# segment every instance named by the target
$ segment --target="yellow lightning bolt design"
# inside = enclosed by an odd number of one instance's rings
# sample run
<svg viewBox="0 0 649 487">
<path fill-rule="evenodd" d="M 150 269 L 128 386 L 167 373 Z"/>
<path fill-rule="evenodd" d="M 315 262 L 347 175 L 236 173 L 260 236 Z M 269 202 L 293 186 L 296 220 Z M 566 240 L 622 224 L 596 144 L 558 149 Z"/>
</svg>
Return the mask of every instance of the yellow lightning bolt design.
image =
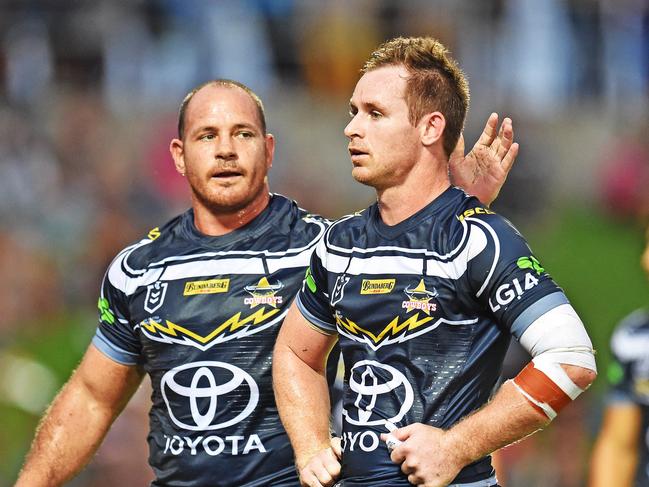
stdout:
<svg viewBox="0 0 649 487">
<path fill-rule="evenodd" d="M 359 326 L 354 322 L 346 318 L 340 316 L 336 316 L 336 322 L 343 328 L 356 335 L 363 335 L 368 337 L 375 343 L 379 343 L 387 336 L 395 336 L 405 329 L 409 331 L 417 328 L 425 324 L 433 319 L 432 317 L 425 317 L 419 321 L 419 314 L 418 312 L 400 324 L 399 323 L 399 317 L 396 317 L 377 335 Z"/>
<path fill-rule="evenodd" d="M 261 308 L 254 313 L 241 320 L 241 312 L 237 313 L 215 329 L 205 337 L 172 322 L 165 320 L 167 325 L 163 325 L 152 320 L 147 323 L 142 323 L 142 326 L 152 333 L 159 331 L 164 334 L 176 337 L 180 335 L 188 337 L 202 344 L 206 344 L 214 338 L 227 330 L 234 331 L 249 324 L 256 325 L 262 323 L 276 314 L 281 310 L 277 309 L 270 309 L 265 313 L 265 308 Z"/>
</svg>

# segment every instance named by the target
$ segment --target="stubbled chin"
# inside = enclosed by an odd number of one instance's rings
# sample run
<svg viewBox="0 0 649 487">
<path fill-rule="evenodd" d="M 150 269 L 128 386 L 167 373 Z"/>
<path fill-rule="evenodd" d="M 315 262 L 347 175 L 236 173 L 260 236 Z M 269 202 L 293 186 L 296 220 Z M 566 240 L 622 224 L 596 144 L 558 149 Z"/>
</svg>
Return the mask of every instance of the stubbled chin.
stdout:
<svg viewBox="0 0 649 487">
<path fill-rule="evenodd" d="M 369 172 L 366 168 L 360 167 L 354 167 L 352 170 L 352 177 L 358 182 L 365 185 L 372 186 L 372 180 L 371 176 Z"/>
</svg>

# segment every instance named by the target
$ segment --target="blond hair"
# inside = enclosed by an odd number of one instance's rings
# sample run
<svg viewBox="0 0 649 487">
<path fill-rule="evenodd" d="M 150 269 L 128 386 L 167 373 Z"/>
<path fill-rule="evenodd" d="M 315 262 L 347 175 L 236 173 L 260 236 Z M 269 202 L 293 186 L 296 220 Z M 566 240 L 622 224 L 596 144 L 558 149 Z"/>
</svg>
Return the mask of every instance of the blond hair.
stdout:
<svg viewBox="0 0 649 487">
<path fill-rule="evenodd" d="M 437 111 L 445 115 L 446 125 L 442 140 L 445 153 L 448 157 L 455 147 L 463 129 L 470 98 L 468 81 L 455 60 L 450 57 L 447 48 L 439 41 L 430 37 L 414 37 L 408 38 L 398 37 L 381 44 L 370 56 L 361 70 L 363 74 L 384 66 L 403 65 L 410 74 L 407 82 L 405 95 L 409 110 L 409 120 L 415 126 L 423 115 Z"/>
</svg>

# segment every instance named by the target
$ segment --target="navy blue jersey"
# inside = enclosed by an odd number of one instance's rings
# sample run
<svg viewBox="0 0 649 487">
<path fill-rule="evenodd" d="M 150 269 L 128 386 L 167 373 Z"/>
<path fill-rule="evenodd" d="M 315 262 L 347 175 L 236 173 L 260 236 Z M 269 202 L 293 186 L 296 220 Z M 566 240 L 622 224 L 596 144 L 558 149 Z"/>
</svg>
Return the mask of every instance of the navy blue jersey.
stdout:
<svg viewBox="0 0 649 487">
<path fill-rule="evenodd" d="M 271 371 L 272 351 L 281 322 L 301 284 L 314 247 L 325 231 L 327 222 L 320 217 L 309 215 L 293 202 L 279 195 L 272 195 L 269 207 L 247 225 L 224 236 L 211 237 L 200 234 L 195 227 L 191 210 L 152 231 L 147 238 L 121 252 L 110 266 L 104 280 L 99 303 L 100 323 L 93 342 L 101 351 L 119 363 L 142 366 L 150 376 L 153 389 L 150 416 L 149 461 L 156 475 L 155 486 L 299 486 L 289 442 L 278 415 L 272 390 Z"/>
<path fill-rule="evenodd" d="M 642 428 L 639 437 L 639 447 L 640 455 L 635 486 L 640 487 L 649 487 L 649 310 L 638 310 L 627 317 L 618 325 L 611 339 L 611 349 L 613 353 L 613 359 L 608 375 L 611 382 L 611 390 L 609 394 L 609 402 L 635 404 L 640 408 L 642 416 Z"/>
<path fill-rule="evenodd" d="M 521 235 L 509 222 L 457 188 L 450 188 L 424 208 L 396 226 L 387 226 L 381 220 L 377 205 L 335 222 L 318 245 L 297 302 L 303 316 L 325 333 L 338 333 L 345 369 L 345 386 L 343 402 L 343 477 L 345 486 L 409 486 L 406 477 L 390 459 L 386 445 L 378 439 L 388 421 L 400 427 L 417 422 L 447 429 L 487 402 L 497 382 L 511 334 L 518 338 L 535 319 L 556 306 L 567 303 L 565 295 L 544 270 Z M 464 468 L 453 483 L 488 486 L 496 484 L 490 458 L 486 457 Z"/>
</svg>

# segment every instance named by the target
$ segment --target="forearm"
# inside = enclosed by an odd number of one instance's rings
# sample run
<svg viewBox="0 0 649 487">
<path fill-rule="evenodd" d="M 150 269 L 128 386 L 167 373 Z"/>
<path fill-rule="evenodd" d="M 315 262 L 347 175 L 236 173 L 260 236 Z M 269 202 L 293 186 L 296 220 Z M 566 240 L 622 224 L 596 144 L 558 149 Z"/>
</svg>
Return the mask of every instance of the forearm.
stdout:
<svg viewBox="0 0 649 487">
<path fill-rule="evenodd" d="M 57 396 L 42 420 L 16 485 L 16 487 L 58 486 L 70 479 L 87 464 L 98 447 L 109 428 L 115 416 L 111 411 L 101 408 L 90 399 L 83 388 L 71 381 Z"/>
<path fill-rule="evenodd" d="M 15 487 L 41 487 L 58 486 L 71 478 L 85 466 L 98 447 L 113 421 L 122 410 L 141 382 L 144 373 L 139 368 L 126 366 L 114 362 L 91 345 L 88 349 L 80 365 L 55 399 L 42 420 L 25 463 Z"/>
<path fill-rule="evenodd" d="M 631 487 L 634 483 L 634 478 L 638 467 L 639 449 L 643 429 L 642 414 L 640 407 L 632 403 L 612 403 L 607 406 L 604 415 L 602 429 L 595 444 L 590 464 L 589 487 L 607 487 L 611 485 L 622 487 Z"/>
<path fill-rule="evenodd" d="M 637 466 L 638 454 L 637 449 L 633 448 L 626 448 L 613 442 L 604 440 L 599 440 L 595 445 L 590 466 L 589 487 L 609 487 L 613 485 L 617 487 L 632 487 Z"/>
<path fill-rule="evenodd" d="M 276 400 L 281 419 L 293 447 L 298 467 L 302 467 L 313 455 L 330 446 L 330 427 L 329 423 L 330 413 L 329 393 L 323 369 L 315 370 L 305 363 L 287 346 L 278 343 L 273 358 L 273 383 Z"/>
<path fill-rule="evenodd" d="M 531 434 L 547 425 L 549 421 L 547 417 L 535 410 L 510 381 L 506 381 L 501 387 L 493 399 L 483 408 L 464 419 L 446 432 L 451 448 L 463 456 L 462 463 L 466 465 L 483 457 L 502 447 L 515 442 Z"/>
</svg>

